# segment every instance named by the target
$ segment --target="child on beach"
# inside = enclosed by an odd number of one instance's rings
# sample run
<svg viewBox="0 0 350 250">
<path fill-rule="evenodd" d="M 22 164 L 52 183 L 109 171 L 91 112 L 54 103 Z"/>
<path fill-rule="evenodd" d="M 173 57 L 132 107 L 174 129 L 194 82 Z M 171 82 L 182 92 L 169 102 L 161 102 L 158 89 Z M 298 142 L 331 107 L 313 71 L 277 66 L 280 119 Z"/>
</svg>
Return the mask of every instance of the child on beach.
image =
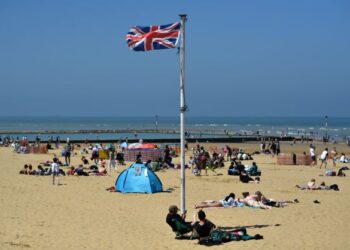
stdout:
<svg viewBox="0 0 350 250">
<path fill-rule="evenodd" d="M 311 144 L 310 145 L 310 154 L 312 162 L 311 162 L 310 166 L 315 166 L 316 162 L 316 155 L 314 146 Z"/>
<path fill-rule="evenodd" d="M 189 160 L 189 163 L 188 164 L 191 170 L 193 171 L 193 170 L 195 166 L 195 162 L 192 156 L 191 156 Z"/>
<path fill-rule="evenodd" d="M 59 174 L 60 170 L 59 165 L 57 162 L 57 158 L 54 158 L 53 163 L 51 165 L 51 172 L 53 176 L 53 180 L 52 184 L 55 185 L 55 181 L 57 178 L 57 185 L 60 185 L 59 180 Z"/>
<path fill-rule="evenodd" d="M 116 161 L 116 153 L 114 148 L 112 148 L 111 150 L 110 148 L 109 157 L 109 174 L 111 174 L 112 170 L 113 169 L 117 170 Z"/>
</svg>

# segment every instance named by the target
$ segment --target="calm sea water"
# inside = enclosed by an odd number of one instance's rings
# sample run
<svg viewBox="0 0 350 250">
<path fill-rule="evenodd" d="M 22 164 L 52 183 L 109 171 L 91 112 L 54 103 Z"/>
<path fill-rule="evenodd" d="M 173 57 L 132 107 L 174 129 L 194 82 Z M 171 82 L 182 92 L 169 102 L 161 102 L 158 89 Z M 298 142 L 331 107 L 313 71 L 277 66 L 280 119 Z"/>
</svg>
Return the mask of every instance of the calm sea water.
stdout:
<svg viewBox="0 0 350 250">
<path fill-rule="evenodd" d="M 186 119 L 186 130 L 190 132 L 193 136 L 199 136 L 199 134 L 210 136 L 216 136 L 224 134 L 227 132 L 231 135 L 235 134 L 252 134 L 257 132 L 261 135 L 285 135 L 298 136 L 307 135 L 319 138 L 327 133 L 332 137 L 338 140 L 350 135 L 350 117 L 342 118 L 337 117 L 333 118 L 315 117 L 311 118 L 301 117 L 194 117 L 188 116 Z M 165 129 L 175 131 L 179 130 L 179 117 L 164 117 L 160 116 L 156 117 L 0 117 L 0 133 L 14 131 L 33 131 L 56 130 L 90 130 L 95 129 L 99 130 L 112 129 L 155 129 L 157 124 L 159 129 Z M 61 138 L 69 137 L 73 139 L 80 139 L 87 138 L 92 139 L 101 138 L 99 139 L 116 138 L 135 137 L 134 133 L 114 134 L 116 133 L 96 134 L 91 133 L 89 134 L 60 134 Z M 144 138 L 178 138 L 178 134 L 161 134 L 143 133 L 136 136 Z M 29 138 L 33 138 L 37 135 L 28 135 Z M 42 138 L 44 138 L 52 135 L 43 135 Z M 17 136 L 14 134 L 6 133 L 12 136 Z M 53 137 L 59 134 L 52 134 Z"/>
</svg>

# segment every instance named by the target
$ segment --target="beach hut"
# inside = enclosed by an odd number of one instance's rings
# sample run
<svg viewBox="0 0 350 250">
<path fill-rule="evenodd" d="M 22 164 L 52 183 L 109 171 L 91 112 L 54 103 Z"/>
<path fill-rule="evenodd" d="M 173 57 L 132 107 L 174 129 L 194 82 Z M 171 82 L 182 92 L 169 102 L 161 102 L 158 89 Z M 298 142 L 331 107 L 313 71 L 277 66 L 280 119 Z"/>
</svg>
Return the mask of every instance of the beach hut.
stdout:
<svg viewBox="0 0 350 250">
<path fill-rule="evenodd" d="M 156 174 L 148 169 L 144 164 L 133 163 L 130 167 L 124 170 L 118 177 L 115 184 L 115 190 L 122 193 L 151 193 L 162 192 L 163 190 L 162 184 L 160 180 Z"/>
</svg>

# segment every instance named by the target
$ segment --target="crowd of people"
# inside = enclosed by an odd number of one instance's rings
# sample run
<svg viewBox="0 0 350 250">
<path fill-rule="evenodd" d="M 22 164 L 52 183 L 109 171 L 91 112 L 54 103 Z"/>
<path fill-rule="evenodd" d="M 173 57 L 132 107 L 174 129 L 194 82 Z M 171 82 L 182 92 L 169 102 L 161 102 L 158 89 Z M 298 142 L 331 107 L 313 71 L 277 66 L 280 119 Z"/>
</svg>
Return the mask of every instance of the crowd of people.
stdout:
<svg viewBox="0 0 350 250">
<path fill-rule="evenodd" d="M 260 190 L 253 193 L 243 192 L 241 198 L 232 193 L 220 200 L 206 200 L 194 205 L 194 209 L 200 209 L 194 214 L 192 222 L 186 222 L 186 213 L 179 215 L 177 206 L 173 205 L 169 207 L 166 222 L 177 235 L 182 236 L 190 232 L 192 238 L 199 239 L 199 242 L 205 244 L 209 242 L 238 240 L 261 239 L 261 235 L 249 236 L 245 228 L 230 230 L 220 229 L 212 222 L 206 218 L 206 213 L 201 209 L 213 208 L 246 207 L 264 209 L 271 209 L 275 207 L 284 207 L 290 204 L 300 203 L 298 199 L 290 200 L 282 200 L 267 198 Z M 52 176 L 52 185 L 60 185 L 60 176 L 103 176 L 109 174 L 114 170 L 118 170 L 118 165 L 124 164 L 123 155 L 125 148 L 120 146 L 95 144 L 90 144 L 85 149 L 68 141 L 62 149 L 61 155 L 65 159 L 61 161 L 55 154 L 52 161 L 43 162 L 34 169 L 31 164 L 27 164 L 18 172 L 25 175 Z M 201 176 L 204 170 L 206 176 L 210 170 L 217 176 L 221 171 L 216 170 L 225 167 L 226 161 L 230 164 L 227 170 L 228 175 L 238 176 L 241 183 L 250 183 L 259 184 L 261 180 L 261 170 L 253 159 L 253 155 L 226 145 L 220 153 L 214 150 L 208 151 L 198 143 L 192 150 L 192 154 L 186 166 L 195 176 Z M 165 144 L 162 156 L 155 162 L 142 158 L 141 151 L 137 154 L 135 161 L 144 164 L 152 171 L 157 171 L 162 169 L 179 168 L 178 164 L 173 161 L 176 152 L 169 146 Z M 334 168 L 338 162 L 346 163 L 350 161 L 343 153 L 339 156 L 335 147 L 329 152 L 326 147 L 320 155 L 320 168 L 327 168 L 327 163 L 330 159 Z M 302 190 L 328 190 L 341 191 L 337 184 L 327 185 L 324 181 L 317 185 L 315 179 L 311 179 L 308 183 L 294 186 Z M 271 140 L 267 141 L 261 140 L 259 153 L 277 155 L 281 152 L 279 140 Z M 312 165 L 316 165 L 317 160 L 316 147 L 310 144 L 310 153 L 312 160 Z M 71 157 L 80 153 L 80 161 L 77 167 L 72 166 Z M 341 167 L 336 174 L 328 175 L 326 170 L 326 176 L 346 176 Z M 102 159 L 99 150 L 107 150 L 109 154 Z M 244 165 L 242 161 L 250 160 L 249 164 Z M 63 167 L 67 167 L 64 171 Z"/>
</svg>

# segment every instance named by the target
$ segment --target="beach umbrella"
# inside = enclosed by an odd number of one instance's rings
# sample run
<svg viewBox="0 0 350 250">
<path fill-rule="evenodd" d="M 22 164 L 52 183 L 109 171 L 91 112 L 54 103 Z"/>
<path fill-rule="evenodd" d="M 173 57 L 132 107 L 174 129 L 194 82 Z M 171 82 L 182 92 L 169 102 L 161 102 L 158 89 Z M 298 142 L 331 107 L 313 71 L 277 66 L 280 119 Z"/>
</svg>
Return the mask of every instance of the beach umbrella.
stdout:
<svg viewBox="0 0 350 250">
<path fill-rule="evenodd" d="M 132 143 L 134 144 L 130 144 L 128 147 L 128 149 L 152 149 L 156 148 L 156 145 L 155 144 L 147 143 L 143 144 L 139 143 Z"/>
</svg>

